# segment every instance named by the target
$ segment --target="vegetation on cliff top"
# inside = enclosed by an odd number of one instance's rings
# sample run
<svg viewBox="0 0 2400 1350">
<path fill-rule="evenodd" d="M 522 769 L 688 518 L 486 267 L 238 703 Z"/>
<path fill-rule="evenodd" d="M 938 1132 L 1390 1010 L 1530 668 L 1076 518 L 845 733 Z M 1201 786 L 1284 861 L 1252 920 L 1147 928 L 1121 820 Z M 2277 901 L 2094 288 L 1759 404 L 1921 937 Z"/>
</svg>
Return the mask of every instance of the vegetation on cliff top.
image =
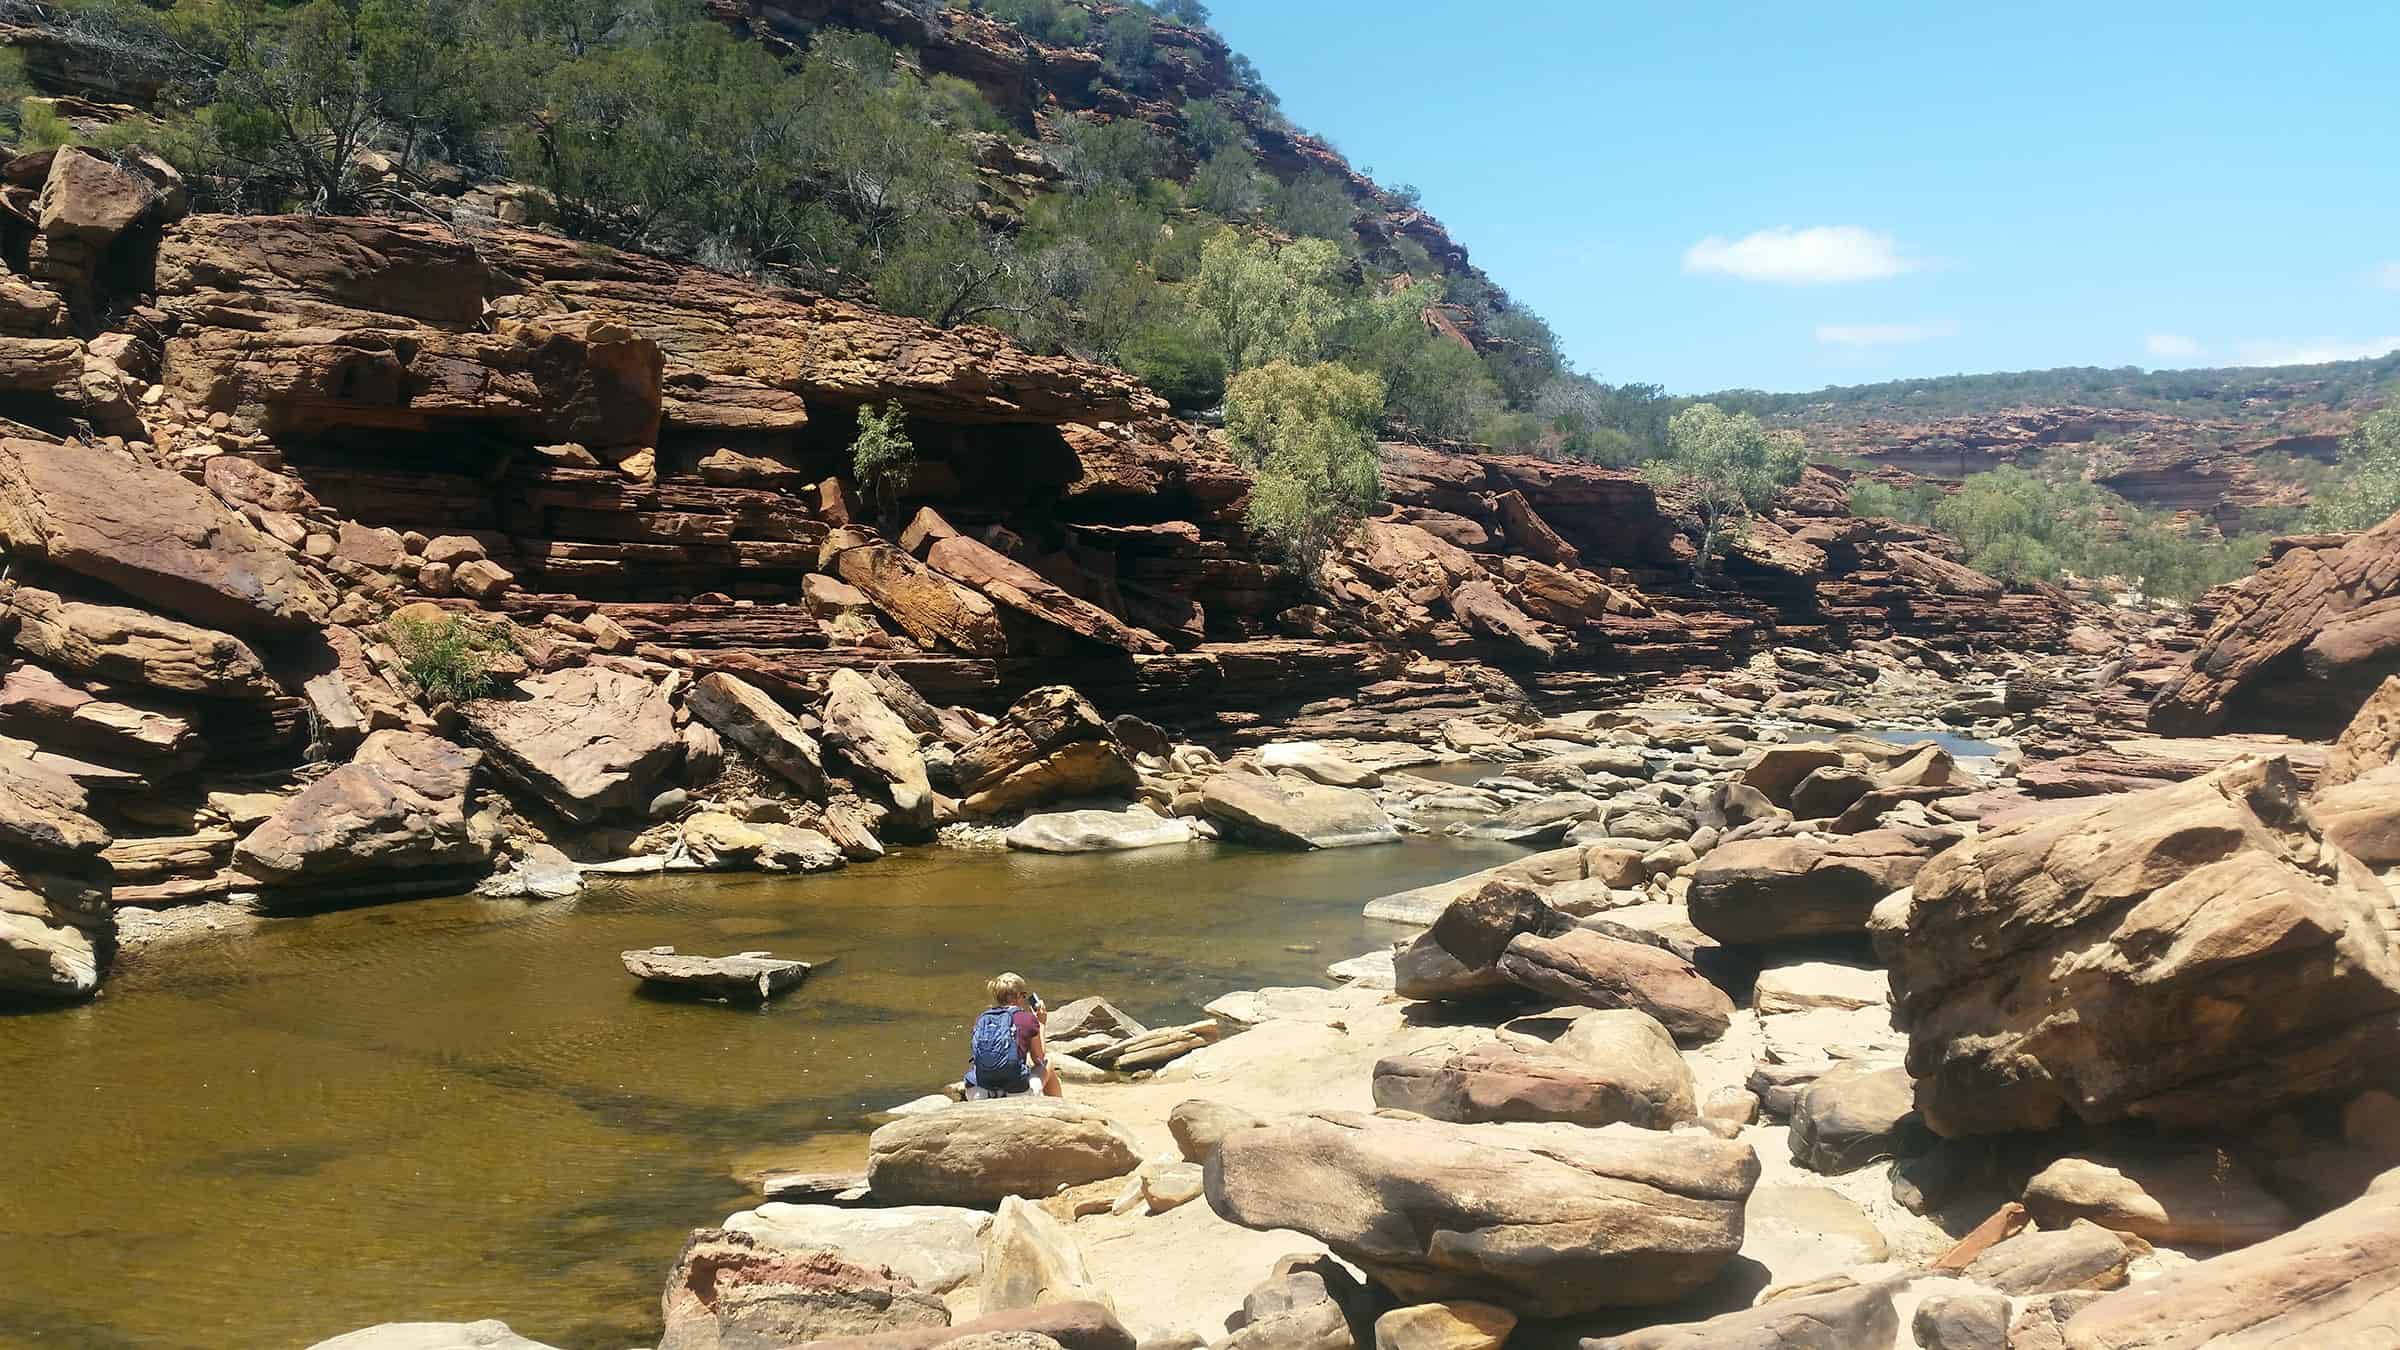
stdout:
<svg viewBox="0 0 2400 1350">
<path fill-rule="evenodd" d="M 1845 423 L 1881 418 L 1922 419 L 2040 406 L 2081 405 L 2171 413 L 2194 418 L 2238 418 L 2255 405 L 2344 408 L 2377 398 L 2385 387 L 2400 379 L 2400 351 L 2377 358 L 2298 366 L 2160 370 L 2084 367 L 1935 377 L 1784 393 L 1734 389 L 1707 396 L 1718 405 L 1753 412 L 1762 417 Z"/>
<path fill-rule="evenodd" d="M 2365 418 L 2343 445 L 2334 469 L 2319 487 L 2305 521 L 2310 528 L 2324 530 L 2352 530 L 2373 527 L 2400 510 L 2400 408 L 2386 408 Z"/>
</svg>

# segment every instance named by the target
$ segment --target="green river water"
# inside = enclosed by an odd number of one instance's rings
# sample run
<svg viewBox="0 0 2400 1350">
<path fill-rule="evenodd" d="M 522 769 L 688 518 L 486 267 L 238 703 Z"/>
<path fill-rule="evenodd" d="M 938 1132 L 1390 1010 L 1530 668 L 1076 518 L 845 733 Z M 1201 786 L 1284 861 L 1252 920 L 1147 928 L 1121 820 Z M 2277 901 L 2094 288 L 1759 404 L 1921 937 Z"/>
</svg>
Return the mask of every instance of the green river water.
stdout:
<svg viewBox="0 0 2400 1350">
<path fill-rule="evenodd" d="M 655 1338 L 657 1296 L 685 1232 L 753 1202 L 746 1178 L 767 1167 L 856 1168 L 871 1113 L 934 1089 L 962 1068 L 964 1033 L 990 972 L 1019 969 L 1053 1002 L 1099 992 L 1149 1020 L 1180 1016 L 1228 989 L 1321 981 L 1322 966 L 1390 938 L 1358 916 L 1364 899 L 1492 865 L 1519 850 L 1425 838 L 1394 846 L 1287 855 L 1211 845 L 1065 858 L 929 849 L 817 878 L 695 877 L 607 884 L 568 902 L 425 900 L 330 912 L 132 955 L 97 1002 L 69 1009 L 0 1013 L 0 1347 L 295 1347 L 376 1321 L 505 1318 L 521 1333 L 574 1350 L 620 1350 Z M 756 948 L 831 965 L 777 1005 L 745 1011 L 646 997 L 619 966 L 620 950 L 663 944 L 712 955 Z"/>
</svg>

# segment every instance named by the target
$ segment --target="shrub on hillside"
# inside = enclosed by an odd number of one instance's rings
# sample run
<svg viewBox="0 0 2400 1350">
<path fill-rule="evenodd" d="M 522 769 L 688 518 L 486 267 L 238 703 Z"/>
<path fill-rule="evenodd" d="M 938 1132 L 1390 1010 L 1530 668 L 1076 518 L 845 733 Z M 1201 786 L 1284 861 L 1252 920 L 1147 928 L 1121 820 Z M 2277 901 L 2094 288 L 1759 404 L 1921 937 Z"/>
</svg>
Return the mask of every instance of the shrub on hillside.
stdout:
<svg viewBox="0 0 2400 1350">
<path fill-rule="evenodd" d="M 2305 518 L 2312 529 L 2350 530 L 2370 528 L 2400 510 L 2400 408 L 2386 408 L 2366 417 L 2357 429 L 2344 441 L 2333 473 Z"/>
<path fill-rule="evenodd" d="M 1380 501 L 1380 456 L 1374 432 L 1382 417 L 1382 391 L 1376 377 L 1333 364 L 1304 365 L 1278 360 L 1233 376 L 1226 393 L 1226 430 L 1254 470 L 1247 514 L 1249 526 L 1271 543 L 1291 566 L 1313 577 L 1327 550 Z"/>
<path fill-rule="evenodd" d="M 1689 493 L 1702 520 L 1702 531 L 1694 572 L 1704 576 L 1718 553 L 1751 514 L 1767 509 L 1781 489 L 1797 480 L 1805 463 L 1806 445 L 1796 432 L 1766 430 L 1756 417 L 1746 413 L 1727 413 L 1712 404 L 1701 402 L 1675 415 L 1668 427 L 1669 455 L 1644 465 L 1645 475 L 1656 485 Z"/>
</svg>

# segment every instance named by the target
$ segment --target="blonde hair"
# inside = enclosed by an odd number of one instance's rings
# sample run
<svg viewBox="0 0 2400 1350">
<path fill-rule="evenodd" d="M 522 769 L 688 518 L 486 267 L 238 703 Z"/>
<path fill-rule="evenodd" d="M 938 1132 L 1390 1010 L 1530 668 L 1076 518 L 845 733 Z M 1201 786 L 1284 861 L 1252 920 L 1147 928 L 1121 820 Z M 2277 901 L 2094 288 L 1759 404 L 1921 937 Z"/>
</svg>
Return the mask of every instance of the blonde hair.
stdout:
<svg viewBox="0 0 2400 1350">
<path fill-rule="evenodd" d="M 1009 971 L 987 981 L 987 993 L 995 1006 L 1005 1003 L 1012 997 L 1022 1000 L 1029 992 L 1026 981 L 1018 974 Z"/>
</svg>

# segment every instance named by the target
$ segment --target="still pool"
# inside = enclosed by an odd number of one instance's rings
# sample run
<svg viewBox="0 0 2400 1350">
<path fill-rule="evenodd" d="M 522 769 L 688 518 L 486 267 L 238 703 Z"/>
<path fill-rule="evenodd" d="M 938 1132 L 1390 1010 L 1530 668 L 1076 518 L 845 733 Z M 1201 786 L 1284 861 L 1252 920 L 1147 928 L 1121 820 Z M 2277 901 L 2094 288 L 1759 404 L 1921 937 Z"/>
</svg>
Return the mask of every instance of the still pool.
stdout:
<svg viewBox="0 0 2400 1350">
<path fill-rule="evenodd" d="M 67 1009 L 1 1012 L 0 1347 L 292 1347 L 383 1320 L 502 1318 L 530 1337 L 574 1350 L 620 1350 L 656 1338 L 658 1290 L 686 1231 L 751 1203 L 746 1179 L 765 1167 L 857 1167 L 870 1114 L 955 1078 L 986 976 L 1021 970 L 1052 1003 L 1100 992 L 1147 1021 L 1186 1017 L 1227 989 L 1320 981 L 1323 966 L 1390 938 L 1358 916 L 1365 899 L 1493 865 L 1518 849 L 1422 838 L 1393 846 L 1293 855 L 1211 845 L 1067 858 L 930 849 L 819 878 L 697 877 L 605 885 L 564 903 L 432 899 L 324 913 L 134 954 L 95 1003 Z M 618 964 L 620 950 L 662 944 L 714 955 L 755 948 L 830 965 L 777 1005 L 744 1011 L 646 997 Z"/>
</svg>

